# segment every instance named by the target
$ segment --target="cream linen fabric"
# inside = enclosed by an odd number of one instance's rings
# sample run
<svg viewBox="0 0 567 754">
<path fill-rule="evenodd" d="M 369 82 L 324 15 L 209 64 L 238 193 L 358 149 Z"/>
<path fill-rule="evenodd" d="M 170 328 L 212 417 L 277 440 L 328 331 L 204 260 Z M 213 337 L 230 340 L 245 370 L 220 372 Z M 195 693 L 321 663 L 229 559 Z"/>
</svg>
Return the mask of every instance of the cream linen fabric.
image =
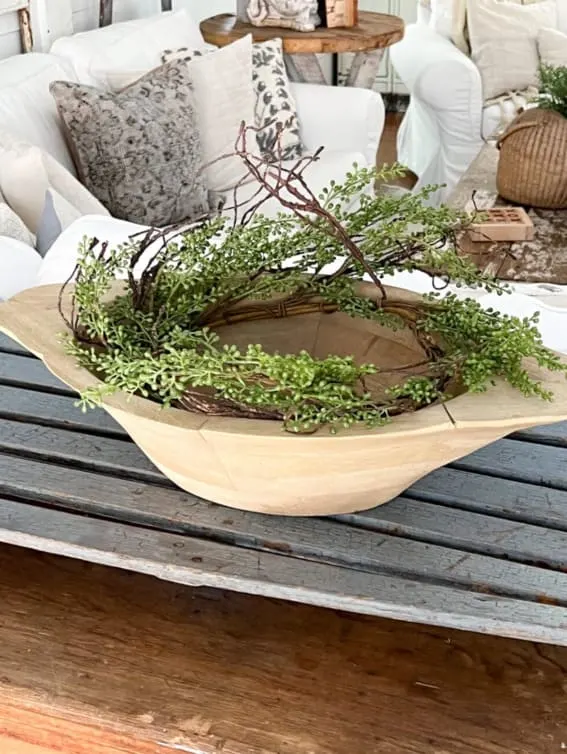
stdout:
<svg viewBox="0 0 567 754">
<path fill-rule="evenodd" d="M 467 9 L 468 26 L 473 60 L 481 73 L 484 99 L 488 100 L 510 91 L 524 90 L 530 87 L 537 87 L 539 62 L 537 40 L 539 30 L 545 28 L 557 29 L 557 6 L 555 0 L 542 0 L 542 2 L 523 5 L 502 0 L 474 0 L 468 2 Z"/>
<path fill-rule="evenodd" d="M 205 175 L 209 190 L 215 192 L 228 191 L 246 176 L 247 172 L 239 158 L 235 157 L 219 160 L 222 156 L 233 153 L 241 122 L 254 126 L 256 98 L 253 85 L 252 49 L 252 36 L 248 35 L 240 40 L 206 55 L 196 57 L 186 64 L 190 75 L 205 167 Z M 120 91 L 130 83 L 130 73 L 118 70 L 107 77 L 113 91 Z M 253 146 L 254 139 L 249 139 L 250 146 Z"/>
<path fill-rule="evenodd" d="M 554 66 L 567 66 L 567 33 L 548 28 L 546 28 L 539 31 L 537 40 L 540 58 L 543 63 Z"/>
<path fill-rule="evenodd" d="M 23 242 L 0 234 L 0 301 L 7 299 L 25 289 L 33 286 L 41 265 L 42 260 L 38 253 L 30 246 Z"/>
<path fill-rule="evenodd" d="M 29 246 L 35 246 L 35 241 L 34 237 L 25 224 L 21 219 L 9 206 L 9 205 L 0 199 L 0 236 L 8 237 L 19 241 Z"/>
<path fill-rule="evenodd" d="M 23 221 L 31 233 L 36 234 L 43 211 L 47 189 L 52 189 L 59 194 L 82 215 L 88 214 L 103 215 L 109 214 L 102 204 L 67 170 L 51 156 L 38 147 L 23 142 L 19 142 L 10 135 L 0 131 L 0 189 L 7 203 Z"/>
</svg>

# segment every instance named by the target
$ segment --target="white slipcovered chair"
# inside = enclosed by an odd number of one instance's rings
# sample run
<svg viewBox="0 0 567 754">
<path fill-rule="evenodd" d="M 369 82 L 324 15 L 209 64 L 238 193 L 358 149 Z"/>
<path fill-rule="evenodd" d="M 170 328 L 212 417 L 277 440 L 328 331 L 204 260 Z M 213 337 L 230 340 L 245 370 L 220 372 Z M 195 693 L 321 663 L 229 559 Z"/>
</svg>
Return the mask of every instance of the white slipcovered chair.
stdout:
<svg viewBox="0 0 567 754">
<path fill-rule="evenodd" d="M 444 201 L 477 155 L 486 140 L 494 137 L 502 126 L 513 118 L 518 108 L 527 104 L 526 100 L 516 97 L 503 98 L 498 101 L 485 101 L 480 73 L 474 62 L 450 40 L 452 21 L 449 17 L 443 26 L 447 31 L 446 36 L 433 28 L 435 22 L 429 9 L 419 4 L 417 23 L 408 26 L 403 40 L 391 48 L 392 63 L 411 95 L 410 104 L 398 134 L 398 159 L 418 176 L 417 190 L 427 185 L 446 185 L 432 197 L 433 204 Z M 558 0 L 559 22 L 561 30 L 567 33 L 567 0 Z"/>
</svg>

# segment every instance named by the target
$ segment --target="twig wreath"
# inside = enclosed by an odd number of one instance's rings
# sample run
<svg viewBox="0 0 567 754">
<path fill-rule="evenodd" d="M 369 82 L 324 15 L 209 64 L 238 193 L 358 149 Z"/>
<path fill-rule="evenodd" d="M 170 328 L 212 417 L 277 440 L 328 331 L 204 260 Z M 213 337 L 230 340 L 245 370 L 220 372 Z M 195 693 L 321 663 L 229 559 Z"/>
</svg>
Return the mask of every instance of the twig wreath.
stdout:
<svg viewBox="0 0 567 754">
<path fill-rule="evenodd" d="M 494 291 L 505 291 L 496 280 L 486 277 L 458 253 L 458 238 L 469 218 L 446 207 L 432 208 L 423 204 L 435 187 L 412 194 L 395 195 L 372 191 L 376 179 L 387 181 L 403 172 L 397 166 L 382 171 L 354 166 L 342 184 L 333 183 L 318 196 L 310 189 L 306 174 L 322 150 L 289 164 L 257 155 L 248 145 L 256 131 L 243 123 L 231 159 L 240 158 L 247 174 L 233 192 L 231 217 L 217 213 L 184 228 L 152 229 L 131 237 L 127 243 L 114 249 L 96 239 L 84 239 L 74 275 L 70 311 L 63 304 L 69 281 L 61 289 L 60 310 L 71 335 L 67 346 L 79 363 L 102 380 L 80 397 L 84 407 L 98 405 L 106 395 L 119 390 L 171 406 L 205 414 L 281 421 L 285 431 L 308 434 L 326 425 L 332 431 L 361 422 L 373 428 L 401 413 L 414 411 L 463 391 L 482 392 L 499 376 L 526 395 L 552 398 L 527 372 L 524 359 L 530 358 L 551 371 L 566 371 L 561 359 L 543 345 L 534 318 L 519 319 L 481 308 L 477 302 L 435 292 L 412 303 L 389 296 L 381 278 L 396 271 L 424 270 L 433 279 Z M 380 363 L 357 363 L 352 356 L 331 355 L 318 359 L 306 352 L 277 353 L 251 342 L 244 350 L 222 342 L 221 334 L 235 323 L 337 311 L 391 328 L 409 330 L 419 347 L 420 359 L 399 372 L 399 380 L 378 394 L 367 389 L 368 376 L 380 374 Z M 261 211 L 269 199 L 275 199 L 287 211 L 270 220 Z M 253 178 L 258 186 L 251 199 L 239 201 L 241 187 Z M 374 296 L 359 292 L 362 278 L 372 281 Z M 116 278 L 125 278 L 119 294 L 113 293 Z"/>
</svg>

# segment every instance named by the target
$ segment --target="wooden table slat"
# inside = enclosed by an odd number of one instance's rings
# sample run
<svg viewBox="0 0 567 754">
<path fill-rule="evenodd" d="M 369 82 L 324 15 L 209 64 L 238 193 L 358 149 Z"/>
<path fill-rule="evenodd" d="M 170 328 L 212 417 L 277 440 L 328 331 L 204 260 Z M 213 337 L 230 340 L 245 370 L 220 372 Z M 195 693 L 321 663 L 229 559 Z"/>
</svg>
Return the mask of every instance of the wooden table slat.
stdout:
<svg viewBox="0 0 567 754">
<path fill-rule="evenodd" d="M 109 436 L 127 438 L 127 434 L 104 410 L 92 410 L 84 412 L 77 406 L 75 398 L 9 386 L 0 385 L 0 418 L 4 419 L 45 424 L 55 427 L 86 432 L 96 432 L 102 436 Z"/>
<path fill-rule="evenodd" d="M 441 504 L 450 508 L 450 516 L 462 516 L 468 510 L 515 521 L 563 530 L 567 530 L 567 492 L 542 488 L 534 485 L 443 467 L 417 483 L 403 496 L 407 506 L 410 500 L 417 500 L 417 514 L 425 503 Z M 96 435 L 68 431 L 64 429 L 5 419 L 0 424 L 0 450 L 80 467 L 101 473 L 116 474 L 127 478 L 168 485 L 169 483 L 138 448 L 127 439 L 101 438 Z M 436 513 L 442 519 L 446 515 L 437 504 Z"/>
<path fill-rule="evenodd" d="M 563 490 L 567 490 L 567 456 L 564 449 L 552 446 L 540 445 L 508 439 L 504 439 L 496 443 L 487 446 L 452 464 L 454 468 L 471 471 L 478 471 L 482 473 L 554 488 Z"/>
<path fill-rule="evenodd" d="M 77 393 L 66 385 L 45 368 L 42 362 L 37 359 L 31 359 L 22 355 L 2 353 L 0 357 L 0 384 L 13 384 L 24 387 L 40 388 L 46 391 L 56 391 L 61 394 L 73 396 Z"/>
<path fill-rule="evenodd" d="M 8 500 L 0 501 L 0 520 L 4 521 L 0 534 L 0 541 L 52 553 L 147 574 L 185 585 L 208 586 L 338 609 L 357 613 L 497 634 L 514 638 L 533 639 L 536 625 L 539 642 L 567 645 L 567 609 L 551 605 L 534 603 L 398 578 L 392 575 L 374 574 L 267 553 L 261 553 L 216 543 L 79 516 L 53 510 L 39 509 Z"/>
<path fill-rule="evenodd" d="M 536 600 L 542 598 L 567 604 L 567 574 L 520 564 L 540 561 L 550 568 L 567 566 L 567 534 L 470 513 L 463 523 L 458 523 L 459 515 L 446 510 L 436 529 L 431 522 L 436 515 L 429 516 L 428 529 L 412 518 L 419 508 L 414 502 L 399 500 L 390 504 L 391 512 L 377 510 L 360 516 L 360 520 L 376 522 L 380 517 L 397 523 L 387 532 L 366 531 L 361 527 L 350 527 L 332 520 L 279 518 L 232 510 L 206 502 L 175 489 L 148 487 L 140 483 L 0 454 L 0 495 L 20 497 L 27 501 L 52 504 L 67 511 L 112 519 L 172 532 L 182 532 L 253 549 L 286 553 L 291 556 L 347 566 L 357 570 L 386 571 L 424 582 L 433 581 Z M 495 544 L 483 555 L 480 550 L 483 538 Z M 472 529 L 468 542 L 462 532 L 468 525 Z M 451 528 L 460 525 L 460 539 L 453 535 Z M 516 563 L 500 561 L 500 557 L 515 559 Z M 403 536 L 404 530 L 414 538 L 407 541 Z"/>
<path fill-rule="evenodd" d="M 565 491 L 546 488 L 532 484 L 494 477 L 448 467 L 444 467 L 416 482 L 405 494 L 421 501 L 429 501 L 463 509 L 554 528 L 565 529 L 567 518 L 567 495 Z"/>
<path fill-rule="evenodd" d="M 2 354 L 7 353 L 12 353 L 22 355 L 31 358 L 36 358 L 22 346 L 4 333 L 0 332 L 0 361 L 3 357 Z"/>
</svg>

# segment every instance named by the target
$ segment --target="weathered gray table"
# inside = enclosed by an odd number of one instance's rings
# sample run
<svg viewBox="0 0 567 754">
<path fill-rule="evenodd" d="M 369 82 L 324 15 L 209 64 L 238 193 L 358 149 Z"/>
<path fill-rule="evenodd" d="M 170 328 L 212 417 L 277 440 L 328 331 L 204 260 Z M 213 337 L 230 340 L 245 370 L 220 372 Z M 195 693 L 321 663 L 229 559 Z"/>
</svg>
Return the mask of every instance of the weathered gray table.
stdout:
<svg viewBox="0 0 567 754">
<path fill-rule="evenodd" d="M 430 475 L 393 502 L 363 513 L 326 519 L 273 518 L 231 510 L 184 494 L 167 481 L 103 411 L 81 412 L 75 405 L 74 394 L 17 345 L 0 335 L 0 541 L 149 574 L 178 583 L 212 586 L 368 614 L 567 645 L 567 425 L 558 425 L 513 436 Z"/>
</svg>

